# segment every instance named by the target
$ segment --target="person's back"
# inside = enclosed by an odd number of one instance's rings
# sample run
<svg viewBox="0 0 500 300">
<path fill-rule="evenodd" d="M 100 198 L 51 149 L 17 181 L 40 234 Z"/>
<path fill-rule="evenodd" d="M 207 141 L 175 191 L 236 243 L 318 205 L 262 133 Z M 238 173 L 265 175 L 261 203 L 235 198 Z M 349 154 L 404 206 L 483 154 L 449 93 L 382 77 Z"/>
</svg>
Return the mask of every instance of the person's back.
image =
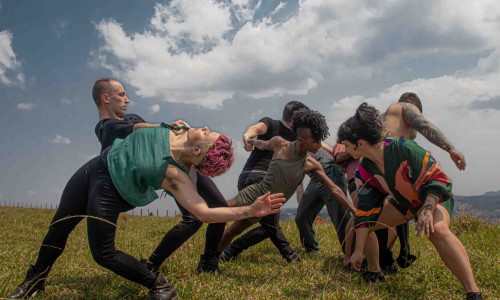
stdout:
<svg viewBox="0 0 500 300">
<path fill-rule="evenodd" d="M 406 139 L 414 139 L 416 136 L 416 130 L 411 127 L 405 120 L 403 116 L 403 109 L 400 103 L 392 103 L 388 108 L 383 116 L 382 121 L 384 128 L 384 136 L 392 138 L 398 138 L 402 137 Z"/>
</svg>

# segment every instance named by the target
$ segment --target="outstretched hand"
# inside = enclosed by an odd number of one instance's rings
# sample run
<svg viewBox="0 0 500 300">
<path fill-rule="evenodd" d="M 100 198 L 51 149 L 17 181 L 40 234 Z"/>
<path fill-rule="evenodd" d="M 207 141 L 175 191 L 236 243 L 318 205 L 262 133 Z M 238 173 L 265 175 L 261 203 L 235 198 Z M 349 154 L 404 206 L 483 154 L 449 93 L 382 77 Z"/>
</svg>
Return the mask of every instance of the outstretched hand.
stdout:
<svg viewBox="0 0 500 300">
<path fill-rule="evenodd" d="M 283 204 L 286 200 L 283 193 L 270 194 L 268 191 L 267 193 L 257 198 L 255 202 L 250 206 L 250 212 L 253 217 L 262 217 L 271 214 L 275 214 L 280 212 Z"/>
<path fill-rule="evenodd" d="M 362 252 L 356 251 L 354 251 L 347 263 L 349 264 L 350 262 L 352 269 L 353 269 L 358 272 L 361 271 L 363 256 Z"/>
<path fill-rule="evenodd" d="M 456 150 L 457 149 L 453 149 L 449 151 L 450 158 L 452 159 L 452 160 L 456 165 L 459 170 L 465 170 L 466 166 L 466 162 L 463 154 Z"/>
</svg>

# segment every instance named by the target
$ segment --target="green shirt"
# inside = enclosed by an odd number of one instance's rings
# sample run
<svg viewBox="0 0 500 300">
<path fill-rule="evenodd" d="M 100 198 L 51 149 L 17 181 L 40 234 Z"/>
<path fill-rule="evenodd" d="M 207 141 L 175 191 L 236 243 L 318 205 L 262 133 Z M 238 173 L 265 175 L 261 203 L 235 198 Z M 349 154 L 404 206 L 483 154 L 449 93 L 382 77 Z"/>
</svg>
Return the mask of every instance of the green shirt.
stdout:
<svg viewBox="0 0 500 300">
<path fill-rule="evenodd" d="M 134 206 L 144 206 L 159 198 L 155 190 L 162 188 L 161 187 L 168 165 L 173 164 L 178 167 L 183 171 L 187 173 L 183 166 L 172 158 L 170 150 L 169 136 L 170 134 L 170 125 L 162 123 L 161 126 L 153 128 L 141 128 L 136 130 L 124 139 L 116 139 L 113 144 L 108 154 L 107 159 L 111 178 L 116 188 L 125 201 Z"/>
<path fill-rule="evenodd" d="M 298 186 L 302 181 L 305 175 L 305 171 L 304 169 L 307 157 L 307 153 L 301 156 L 296 156 L 296 140 L 290 144 L 291 150 L 291 159 L 287 160 L 283 159 L 272 159 L 264 178 L 261 182 L 248 186 L 241 190 L 235 198 L 235 200 L 238 206 L 250 205 L 260 196 L 269 191 L 272 193 L 283 193 L 287 201 L 295 192 Z"/>
</svg>

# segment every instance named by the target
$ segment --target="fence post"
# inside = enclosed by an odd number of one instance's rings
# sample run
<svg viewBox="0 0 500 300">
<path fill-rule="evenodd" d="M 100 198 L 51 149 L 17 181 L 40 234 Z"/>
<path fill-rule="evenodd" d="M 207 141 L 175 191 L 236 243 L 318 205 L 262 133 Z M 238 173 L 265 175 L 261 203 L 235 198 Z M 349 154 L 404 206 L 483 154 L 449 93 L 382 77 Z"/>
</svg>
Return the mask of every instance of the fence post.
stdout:
<svg viewBox="0 0 500 300">
<path fill-rule="evenodd" d="M 157 208 L 157 216 L 159 216 L 159 213 Z"/>
<path fill-rule="evenodd" d="M 141 207 L 140 214 L 142 217 L 142 209 Z"/>
</svg>

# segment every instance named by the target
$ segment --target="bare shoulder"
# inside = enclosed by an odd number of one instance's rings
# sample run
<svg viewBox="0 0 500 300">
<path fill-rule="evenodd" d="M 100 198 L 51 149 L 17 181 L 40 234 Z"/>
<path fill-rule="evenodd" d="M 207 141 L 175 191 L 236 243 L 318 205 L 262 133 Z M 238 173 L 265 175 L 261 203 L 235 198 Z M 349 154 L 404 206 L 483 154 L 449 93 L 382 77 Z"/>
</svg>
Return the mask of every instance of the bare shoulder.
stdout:
<svg viewBox="0 0 500 300">
<path fill-rule="evenodd" d="M 387 109 L 385 113 L 387 115 L 392 115 L 401 114 L 403 110 L 403 108 L 402 104 L 407 104 L 405 103 L 401 103 L 397 102 L 399 103 L 392 103 Z"/>
</svg>

